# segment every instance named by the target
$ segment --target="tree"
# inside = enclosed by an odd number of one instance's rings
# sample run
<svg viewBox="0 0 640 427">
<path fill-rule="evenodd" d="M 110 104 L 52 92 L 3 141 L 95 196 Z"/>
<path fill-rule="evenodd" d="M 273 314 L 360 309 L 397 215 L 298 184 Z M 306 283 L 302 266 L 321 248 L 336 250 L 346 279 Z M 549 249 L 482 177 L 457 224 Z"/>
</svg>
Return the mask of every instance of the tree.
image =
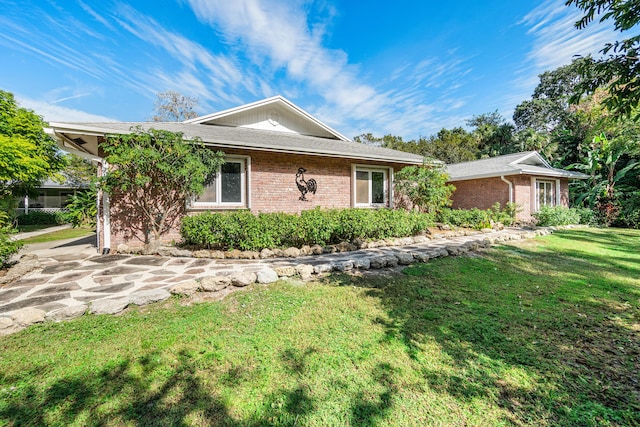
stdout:
<svg viewBox="0 0 640 427">
<path fill-rule="evenodd" d="M 68 184 L 76 188 L 85 187 L 97 179 L 97 166 L 90 161 L 74 154 L 66 154 L 66 161 L 67 165 L 61 173 Z"/>
<path fill-rule="evenodd" d="M 479 152 L 479 157 L 493 157 L 505 154 L 513 153 L 519 151 L 514 136 L 515 129 L 513 125 L 507 122 L 501 114 L 496 111 L 475 116 L 471 119 L 467 121 L 467 125 L 474 128 L 473 135 L 476 139 Z"/>
<path fill-rule="evenodd" d="M 124 224 L 124 228 L 130 227 L 143 234 L 145 243 L 149 243 L 151 235 L 156 242 L 173 226 L 175 221 L 185 213 L 186 205 L 191 198 L 202 194 L 206 185 L 212 182 L 218 169 L 224 161 L 223 153 L 206 148 L 199 140 L 185 141 L 182 134 L 159 130 L 135 128 L 131 134 L 123 135 L 108 135 L 102 146 L 105 153 L 105 160 L 114 167 L 110 168 L 101 180 L 102 188 L 120 201 L 120 210 L 113 215 L 112 222 L 117 222 L 118 217 Z"/>
<path fill-rule="evenodd" d="M 431 165 L 413 166 L 409 166 L 404 168 L 394 175 L 395 190 L 399 195 L 407 198 L 413 206 L 417 207 L 420 211 L 425 212 L 435 213 L 446 207 L 450 206 L 452 202 L 450 198 L 455 188 L 452 184 L 447 184 L 449 177 L 443 166 L 438 164 L 429 164 Z"/>
<path fill-rule="evenodd" d="M 2 187 L 0 193 L 1 199 L 20 197 L 32 192 L 41 182 L 54 174 L 64 167 L 65 161 L 54 140 L 45 133 L 44 128 L 46 124 L 40 116 L 36 115 L 33 111 L 19 107 L 12 94 L 0 89 L 0 183 Z"/>
<path fill-rule="evenodd" d="M 156 122 L 169 121 L 176 122 L 194 118 L 199 115 L 194 110 L 198 104 L 198 99 L 196 98 L 185 96 L 176 91 L 169 90 L 157 94 L 157 98 L 155 102 L 154 111 L 155 113 L 151 120 Z"/>
<path fill-rule="evenodd" d="M 575 102 L 583 93 L 593 93 L 597 88 L 605 87 L 609 95 L 604 101 L 604 105 L 610 110 L 627 116 L 633 113 L 640 103 L 640 41 L 640 35 L 636 35 L 619 41 L 608 42 L 600 52 L 609 56 L 595 61 L 594 67 L 580 67 L 583 80 L 576 86 Z M 623 32 L 634 29 L 640 21 L 640 0 L 566 0 L 566 6 L 574 5 L 585 13 L 575 24 L 576 28 L 583 29 L 589 25 L 599 16 L 599 23 L 612 19 L 616 31 Z"/>
<path fill-rule="evenodd" d="M 452 129 L 441 129 L 435 136 L 431 136 L 428 140 L 421 139 L 421 154 L 425 156 L 440 160 L 448 164 L 474 160 L 479 158 L 478 143 L 471 133 L 460 127 Z"/>
</svg>

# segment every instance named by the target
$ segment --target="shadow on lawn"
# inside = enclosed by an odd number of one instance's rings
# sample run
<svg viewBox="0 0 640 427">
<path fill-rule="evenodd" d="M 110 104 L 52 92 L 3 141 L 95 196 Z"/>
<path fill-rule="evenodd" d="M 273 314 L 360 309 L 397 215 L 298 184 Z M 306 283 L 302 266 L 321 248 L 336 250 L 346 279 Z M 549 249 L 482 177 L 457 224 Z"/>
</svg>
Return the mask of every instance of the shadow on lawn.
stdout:
<svg viewBox="0 0 640 427">
<path fill-rule="evenodd" d="M 402 279 L 341 277 L 342 283 L 369 288 L 368 294 L 380 299 L 390 318 L 377 320 L 385 326 L 388 336 L 401 339 L 431 388 L 467 403 L 479 398 L 507 409 L 507 423 L 525 424 L 542 422 L 557 425 L 640 425 L 640 381 L 637 374 L 640 357 L 640 335 L 638 329 L 640 270 L 628 267 L 599 255 L 566 251 L 544 251 L 518 247 L 485 252 L 482 257 L 459 259 L 448 258 L 405 270 L 415 276 Z M 434 340 L 450 361 L 451 369 L 430 369 L 423 363 L 425 347 Z M 560 233 L 559 238 L 593 240 L 610 250 L 618 250 L 620 239 L 582 232 Z M 638 258 L 628 256 L 618 261 L 638 263 Z M 447 282 L 447 276 L 460 278 L 458 283 Z M 632 239 L 626 245 L 637 245 Z"/>
</svg>

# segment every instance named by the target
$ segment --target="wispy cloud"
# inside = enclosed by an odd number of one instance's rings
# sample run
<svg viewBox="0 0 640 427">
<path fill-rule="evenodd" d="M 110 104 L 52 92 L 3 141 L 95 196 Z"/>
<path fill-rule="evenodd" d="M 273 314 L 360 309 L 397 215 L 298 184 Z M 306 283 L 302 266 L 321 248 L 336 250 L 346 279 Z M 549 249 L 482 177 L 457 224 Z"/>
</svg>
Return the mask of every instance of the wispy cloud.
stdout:
<svg viewBox="0 0 640 427">
<path fill-rule="evenodd" d="M 115 119 L 101 115 L 97 115 L 74 109 L 46 102 L 47 101 L 36 100 L 16 95 L 16 99 L 19 103 L 21 107 L 27 108 L 33 110 L 43 117 L 45 121 L 50 122 L 58 121 L 59 122 L 107 122 L 116 121 Z"/>
<path fill-rule="evenodd" d="M 617 35 L 612 26 L 606 23 L 592 25 L 580 31 L 573 26 L 582 16 L 581 11 L 574 7 L 567 7 L 564 0 L 547 0 L 528 13 L 518 24 L 527 28 L 527 34 L 531 37 L 532 43 L 522 68 L 518 72 L 518 77 L 512 82 L 513 92 L 503 100 L 506 107 L 512 109 L 519 102 L 530 97 L 533 90 L 539 81 L 538 75 L 570 63 L 576 55 L 590 55 L 599 56 L 599 52 L 605 44 L 615 39 Z"/>
</svg>

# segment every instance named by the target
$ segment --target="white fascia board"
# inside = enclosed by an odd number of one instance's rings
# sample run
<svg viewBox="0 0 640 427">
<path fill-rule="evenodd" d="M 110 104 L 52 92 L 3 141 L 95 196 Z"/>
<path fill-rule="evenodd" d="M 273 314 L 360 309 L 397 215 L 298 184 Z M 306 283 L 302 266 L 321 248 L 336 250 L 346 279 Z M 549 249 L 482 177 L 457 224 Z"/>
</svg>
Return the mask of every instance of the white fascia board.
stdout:
<svg viewBox="0 0 640 427">
<path fill-rule="evenodd" d="M 526 175 L 556 177 L 562 177 L 580 179 L 584 179 L 589 176 L 569 171 L 561 171 L 557 169 L 551 170 L 549 172 L 531 171 L 524 169 L 519 169 L 519 170 L 496 172 L 477 174 L 455 178 L 450 178 L 448 182 L 462 181 L 476 179 L 499 177 L 503 176 Z"/>
<path fill-rule="evenodd" d="M 86 135 L 95 136 L 103 136 L 110 133 L 119 134 L 126 134 L 133 132 L 130 130 L 122 131 L 124 130 L 118 129 L 98 128 L 81 124 L 74 124 L 50 122 L 50 128 L 52 128 L 55 133 L 81 133 Z"/>
</svg>

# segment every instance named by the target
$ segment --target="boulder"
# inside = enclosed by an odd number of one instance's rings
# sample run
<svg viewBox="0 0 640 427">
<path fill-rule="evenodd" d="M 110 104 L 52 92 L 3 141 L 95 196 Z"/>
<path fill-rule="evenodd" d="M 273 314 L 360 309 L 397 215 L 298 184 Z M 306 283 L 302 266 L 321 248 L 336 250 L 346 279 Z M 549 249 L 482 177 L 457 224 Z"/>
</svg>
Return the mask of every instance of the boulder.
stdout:
<svg viewBox="0 0 640 427">
<path fill-rule="evenodd" d="M 315 255 L 319 255 L 323 254 L 323 247 L 319 245 L 315 244 L 317 245 L 314 245 L 310 248 L 311 252 L 311 254 Z"/>
<path fill-rule="evenodd" d="M 43 310 L 31 307 L 28 307 L 17 310 L 11 315 L 13 322 L 21 326 L 28 326 L 35 323 L 39 323 L 44 322 L 46 314 Z"/>
<path fill-rule="evenodd" d="M 2 334 L 4 330 L 8 330 L 14 326 L 14 322 L 10 317 L 4 316 L 0 316 L 0 335 Z"/>
<path fill-rule="evenodd" d="M 332 264 L 333 268 L 333 270 L 341 272 L 344 272 L 349 271 L 353 269 L 353 262 L 351 261 L 338 261 L 340 262 L 335 262 Z"/>
<path fill-rule="evenodd" d="M 209 258 L 210 256 L 210 252 L 207 250 L 198 250 L 193 252 L 193 257 L 198 258 Z"/>
<path fill-rule="evenodd" d="M 397 267 L 398 263 L 398 258 L 394 255 L 387 255 L 385 256 L 386 260 L 386 266 L 389 267 Z"/>
<path fill-rule="evenodd" d="M 273 251 L 269 249 L 265 248 L 260 253 L 260 258 L 265 259 L 274 257 L 275 255 Z"/>
<path fill-rule="evenodd" d="M 192 295 L 196 292 L 201 288 L 201 284 L 195 280 L 188 280 L 175 285 L 170 289 L 170 293 L 176 295 L 183 295 L 187 296 Z"/>
<path fill-rule="evenodd" d="M 283 277 L 290 277 L 295 275 L 296 274 L 296 270 L 294 266 L 279 266 L 274 268 L 274 269 L 278 276 Z"/>
<path fill-rule="evenodd" d="M 110 298 L 99 300 L 93 301 L 90 306 L 90 313 L 95 314 L 114 314 L 118 313 L 122 311 L 129 305 L 130 301 L 130 297 L 120 297 L 118 298 Z"/>
<path fill-rule="evenodd" d="M 67 320 L 82 316 L 87 312 L 88 308 L 88 304 L 80 304 L 55 310 L 46 314 L 46 319 L 58 322 L 60 321 Z"/>
<path fill-rule="evenodd" d="M 287 257 L 291 258 L 295 258 L 300 256 L 300 249 L 292 247 L 291 247 L 284 249 L 284 256 Z"/>
<path fill-rule="evenodd" d="M 299 275 L 302 280 L 307 280 L 311 278 L 314 272 L 314 268 L 312 265 L 304 264 L 300 264 L 295 267 L 296 271 Z"/>
<path fill-rule="evenodd" d="M 414 256 L 410 253 L 406 253 L 400 252 L 402 253 L 396 253 L 395 256 L 397 259 L 398 264 L 403 265 L 408 265 L 413 263 L 414 261 Z"/>
<path fill-rule="evenodd" d="M 334 245 L 330 245 L 323 247 L 323 253 L 326 254 L 334 253 L 338 251 L 337 247 Z"/>
<path fill-rule="evenodd" d="M 370 268 L 375 269 L 380 269 L 385 267 L 386 265 L 386 256 L 381 255 L 379 256 L 375 256 L 370 258 Z"/>
<path fill-rule="evenodd" d="M 257 278 L 256 274 L 252 272 L 237 272 L 230 276 L 232 285 L 238 287 L 244 287 L 252 284 L 256 282 Z"/>
<path fill-rule="evenodd" d="M 128 245 L 126 244 L 119 244 L 116 248 L 117 253 L 125 253 L 123 254 L 129 253 L 130 249 Z"/>
<path fill-rule="evenodd" d="M 314 266 L 314 271 L 316 274 L 320 274 L 330 272 L 333 270 L 333 265 L 330 263 L 322 263 L 324 264 L 319 264 Z"/>
<path fill-rule="evenodd" d="M 274 250 L 273 248 L 274 257 L 284 257 L 284 251 L 282 249 L 276 248 Z"/>
<path fill-rule="evenodd" d="M 347 252 L 354 251 L 358 248 L 356 246 L 350 243 L 346 242 L 342 242 L 337 245 L 336 244 L 336 249 L 340 252 Z"/>
<path fill-rule="evenodd" d="M 413 237 L 413 240 L 415 244 L 420 244 L 429 242 L 430 240 L 427 236 L 423 235 L 418 235 Z"/>
<path fill-rule="evenodd" d="M 192 252 L 188 250 L 176 248 L 172 248 L 170 252 L 170 256 L 177 257 L 192 257 Z"/>
<path fill-rule="evenodd" d="M 233 249 L 235 250 L 230 250 L 225 253 L 225 258 L 230 259 L 239 259 L 240 255 L 241 255 L 241 251 L 237 249 Z"/>
<path fill-rule="evenodd" d="M 152 303 L 165 300 L 170 297 L 170 293 L 163 289 L 152 289 L 150 290 L 144 290 L 135 292 L 130 295 L 130 303 L 138 306 Z"/>
<path fill-rule="evenodd" d="M 308 245 L 303 245 L 300 249 L 300 255 L 303 256 L 311 255 L 312 254 L 311 249 L 312 248 Z"/>
<path fill-rule="evenodd" d="M 217 292 L 226 288 L 231 285 L 231 276 L 226 276 L 219 275 L 217 276 L 212 276 L 206 277 L 201 279 L 200 283 L 202 291 L 211 292 Z"/>
<path fill-rule="evenodd" d="M 217 250 L 213 250 L 211 251 L 210 252 L 210 258 L 215 259 L 224 259 L 225 257 L 225 255 L 223 251 Z"/>
<path fill-rule="evenodd" d="M 161 249 L 164 250 L 167 248 L 164 244 L 164 243 L 158 240 L 155 240 L 147 244 L 145 244 L 141 251 L 143 255 L 146 255 L 159 254 Z M 170 246 L 169 249 L 173 249 Z"/>
<path fill-rule="evenodd" d="M 421 262 L 423 263 L 428 261 L 431 257 L 429 253 L 427 252 L 413 252 L 412 254 L 415 261 Z"/>
<path fill-rule="evenodd" d="M 368 270 L 372 267 L 371 266 L 370 258 L 366 257 L 360 257 L 352 260 L 354 268 L 357 269 Z"/>
<path fill-rule="evenodd" d="M 258 283 L 265 284 L 269 284 L 277 281 L 279 277 L 278 273 L 272 269 L 270 268 L 265 268 L 257 272 L 257 279 Z"/>
<path fill-rule="evenodd" d="M 252 251 L 242 251 L 239 257 L 241 259 L 258 259 L 260 258 L 260 254 L 258 252 Z"/>
</svg>

